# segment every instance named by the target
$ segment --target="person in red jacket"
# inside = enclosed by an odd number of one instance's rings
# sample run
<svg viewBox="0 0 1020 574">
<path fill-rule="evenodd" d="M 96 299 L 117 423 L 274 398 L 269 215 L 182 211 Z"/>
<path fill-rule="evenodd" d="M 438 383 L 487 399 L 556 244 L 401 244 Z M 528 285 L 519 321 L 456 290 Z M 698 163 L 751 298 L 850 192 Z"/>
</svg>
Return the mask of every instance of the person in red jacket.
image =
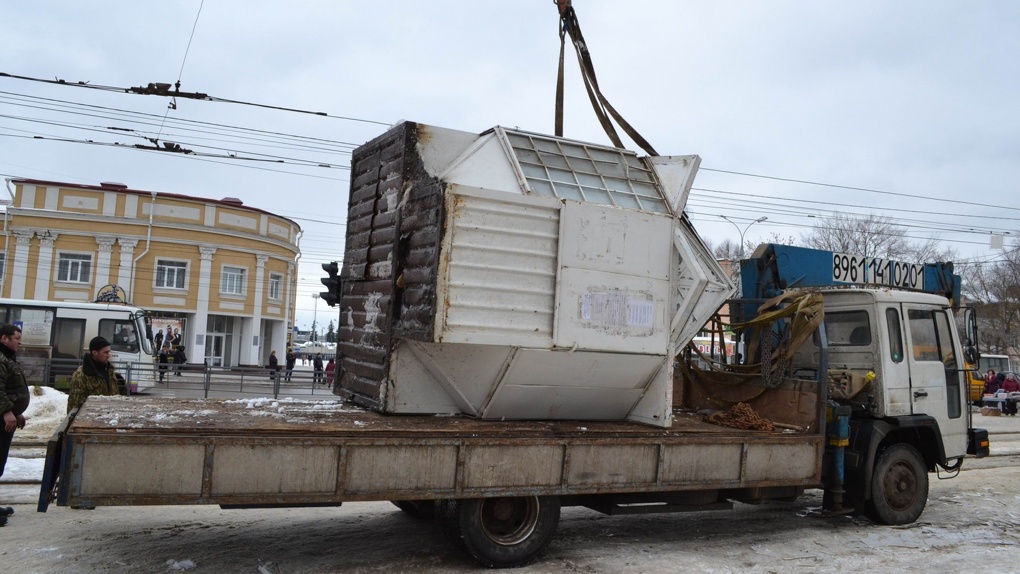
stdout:
<svg viewBox="0 0 1020 574">
<path fill-rule="evenodd" d="M 1020 392 L 1020 382 L 1018 382 L 1014 373 L 1008 373 L 1005 378 L 1002 384 L 1001 390 L 1008 393 Z M 1003 414 L 1006 414 L 1010 416 L 1015 416 L 1018 411 L 1018 400 L 1007 398 L 1004 407 L 1005 409 Z"/>
</svg>

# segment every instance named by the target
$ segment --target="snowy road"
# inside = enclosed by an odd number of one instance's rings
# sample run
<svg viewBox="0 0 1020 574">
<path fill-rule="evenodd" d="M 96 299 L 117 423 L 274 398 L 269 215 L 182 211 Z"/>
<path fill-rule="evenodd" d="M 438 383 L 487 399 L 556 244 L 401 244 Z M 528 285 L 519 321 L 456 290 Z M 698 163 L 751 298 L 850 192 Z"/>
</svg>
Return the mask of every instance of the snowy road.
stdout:
<svg viewBox="0 0 1020 574">
<path fill-rule="evenodd" d="M 752 506 L 737 504 L 733 511 L 611 517 L 581 508 L 565 508 L 558 531 L 547 553 L 536 563 L 517 572 L 650 573 L 680 572 L 755 573 L 878 571 L 899 573 L 921 568 L 939 571 L 996 573 L 1019 571 L 1020 517 L 1020 418 L 977 417 L 976 424 L 991 429 L 995 456 L 980 461 L 968 460 L 962 473 L 952 480 L 939 480 L 933 474 L 928 507 L 917 523 L 903 527 L 878 526 L 863 518 L 821 515 L 821 494 L 813 491 L 796 502 Z M 476 564 L 445 540 L 433 523 L 410 518 L 388 503 L 352 503 L 339 508 L 222 510 L 217 507 L 105 507 L 90 511 L 53 507 L 45 514 L 36 513 L 37 485 L 0 484 L 0 501 L 15 503 L 17 511 L 9 527 L 0 530 L 0 564 L 3 572 L 33 573 L 72 572 L 84 574 L 158 572 L 285 574 L 345 572 L 463 572 L 479 570 Z M 24 459 L 16 464 L 39 464 Z"/>
</svg>

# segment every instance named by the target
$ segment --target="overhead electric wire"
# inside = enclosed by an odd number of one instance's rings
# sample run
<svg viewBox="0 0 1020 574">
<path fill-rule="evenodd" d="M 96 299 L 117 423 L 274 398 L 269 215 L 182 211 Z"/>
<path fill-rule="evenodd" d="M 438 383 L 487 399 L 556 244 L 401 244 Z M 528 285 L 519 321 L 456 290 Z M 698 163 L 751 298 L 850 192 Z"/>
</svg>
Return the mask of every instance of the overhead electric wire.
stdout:
<svg viewBox="0 0 1020 574">
<path fill-rule="evenodd" d="M 203 121 L 178 119 L 170 118 L 169 123 L 185 128 L 200 134 L 206 134 L 228 136 L 236 136 L 231 132 L 243 132 L 236 137 L 243 137 L 256 142 L 267 142 L 292 146 L 296 149 L 307 149 L 332 153 L 348 154 L 357 146 L 344 142 L 332 142 L 318 138 L 311 138 L 279 133 L 268 132 L 257 129 L 218 124 Z M 10 105 L 96 118 L 105 120 L 124 121 L 132 121 L 145 125 L 156 125 L 155 121 L 151 123 L 130 117 L 118 117 L 111 115 L 105 115 L 58 109 L 24 103 L 11 103 Z M 191 122 L 225 128 L 227 132 L 208 131 L 189 126 L 186 122 Z M 284 140 L 276 140 L 246 135 L 244 131 L 286 138 Z M 337 148 L 329 148 L 317 147 L 319 142 L 338 146 Z M 300 140 L 308 140 L 317 144 L 303 144 Z M 159 117 L 154 114 L 136 114 L 151 117 Z M 0 103 L 4 100 L 4 92 L 0 92 Z M 108 130 L 116 128 L 103 126 Z M 288 140 L 299 140 L 292 143 Z"/>
<path fill-rule="evenodd" d="M 346 116 L 331 115 L 325 112 L 311 111 L 246 101 L 210 96 L 206 94 L 174 92 L 167 90 L 156 93 L 148 93 L 137 87 L 127 88 L 92 84 L 82 81 L 70 82 L 60 79 L 51 80 L 18 75 L 4 72 L 0 72 L 0 77 L 7 77 L 20 80 L 36 82 L 54 85 L 83 88 L 111 92 L 144 95 L 156 95 L 168 97 L 177 97 L 222 103 L 227 103 L 317 116 L 341 120 L 387 126 L 391 123 Z M 154 82 L 150 83 L 150 87 L 155 86 Z"/>
<path fill-rule="evenodd" d="M 796 183 L 826 187 L 874 193 L 878 194 L 942 202 L 1000 209 L 1007 209 L 1020 212 L 1020 207 L 1007 207 L 996 205 L 940 198 L 911 194 L 844 185 L 834 184 L 774 176 L 762 175 L 736 171 L 701 167 L 700 170 L 749 177 Z"/>
</svg>

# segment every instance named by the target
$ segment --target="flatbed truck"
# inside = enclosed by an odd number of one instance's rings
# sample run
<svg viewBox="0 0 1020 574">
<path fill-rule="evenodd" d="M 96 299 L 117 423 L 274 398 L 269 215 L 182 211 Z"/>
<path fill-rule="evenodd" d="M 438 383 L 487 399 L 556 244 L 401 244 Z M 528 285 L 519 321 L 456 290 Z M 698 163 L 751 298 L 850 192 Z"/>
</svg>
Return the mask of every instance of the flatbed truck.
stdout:
<svg viewBox="0 0 1020 574">
<path fill-rule="evenodd" d="M 705 510 L 796 497 L 809 488 L 823 488 L 828 511 L 864 513 L 883 525 L 916 521 L 926 505 L 929 472 L 959 470 L 966 455 L 987 455 L 987 433 L 970 425 L 963 359 L 975 361 L 976 323 L 966 311 L 962 337 L 954 314 L 959 282 L 950 265 L 911 265 L 769 244 L 741 263 L 742 299 L 728 303 L 729 313 L 740 319 L 742 361 L 715 364 L 684 349 L 733 291 L 683 211 L 699 157 L 641 158 L 623 150 L 500 128 L 479 135 L 403 123 L 354 152 L 344 268 L 329 264 L 327 301 L 339 305 L 339 354 L 334 392 L 345 400 L 324 402 L 91 397 L 68 417 L 49 443 L 39 507 L 215 503 L 226 507 L 339 505 L 346 502 L 389 500 L 412 514 L 434 515 L 455 543 L 487 567 L 514 567 L 536 559 L 552 540 L 561 506 L 580 505 L 611 514 Z"/>
</svg>

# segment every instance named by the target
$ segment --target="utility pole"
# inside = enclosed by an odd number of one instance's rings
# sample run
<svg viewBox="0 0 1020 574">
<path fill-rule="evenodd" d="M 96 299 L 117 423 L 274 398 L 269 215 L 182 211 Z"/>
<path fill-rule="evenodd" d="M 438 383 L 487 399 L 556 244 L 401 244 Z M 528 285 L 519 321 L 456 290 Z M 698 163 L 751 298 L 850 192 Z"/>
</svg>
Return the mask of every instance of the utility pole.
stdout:
<svg viewBox="0 0 1020 574">
<path fill-rule="evenodd" d="M 313 293 L 312 296 L 315 300 L 315 305 L 313 314 L 312 335 L 312 340 L 318 342 L 317 331 L 317 303 L 320 297 L 320 295 L 316 293 Z"/>
</svg>

